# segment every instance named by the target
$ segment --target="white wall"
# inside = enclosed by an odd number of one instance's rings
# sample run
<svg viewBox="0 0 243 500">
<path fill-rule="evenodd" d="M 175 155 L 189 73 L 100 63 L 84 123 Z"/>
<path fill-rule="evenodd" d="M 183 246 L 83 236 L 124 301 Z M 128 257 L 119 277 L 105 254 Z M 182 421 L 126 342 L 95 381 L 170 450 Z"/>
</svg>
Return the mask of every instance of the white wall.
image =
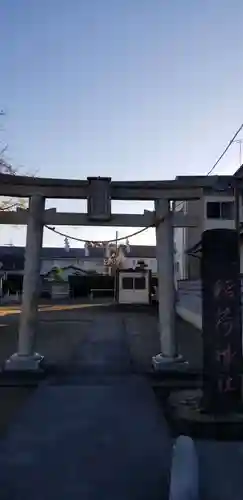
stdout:
<svg viewBox="0 0 243 500">
<path fill-rule="evenodd" d="M 175 258 L 174 256 L 175 264 L 175 268 L 177 271 L 176 275 L 177 279 L 186 279 L 186 256 L 185 252 L 186 248 L 186 228 L 175 228 L 174 231 L 174 238 Z"/>
<path fill-rule="evenodd" d="M 204 194 L 203 201 L 203 213 L 202 217 L 201 224 L 202 231 L 212 229 L 222 228 L 230 229 L 234 229 L 235 225 L 234 219 L 231 220 L 216 218 L 215 219 L 207 218 L 207 202 L 234 202 L 234 196 L 230 194 L 220 193 L 213 194 Z M 177 267 L 177 278 L 182 279 L 187 278 L 187 273 L 186 254 L 185 252 L 187 248 L 187 228 L 174 228 L 175 256 L 175 267 Z M 186 201 L 182 206 L 180 202 L 176 202 L 175 206 L 175 210 L 183 210 L 184 213 L 187 213 L 187 205 Z M 242 222 L 243 220 L 243 212 L 242 199 L 240 199 L 240 216 Z M 241 261 L 243 266 L 243 257 L 243 253 Z M 243 267 L 242 268 L 242 273 L 243 271 Z"/>
<path fill-rule="evenodd" d="M 222 195 L 216 194 L 218 195 L 210 195 L 204 196 L 204 211 L 203 230 L 218 229 L 233 229 L 235 228 L 235 224 L 234 219 L 231 220 L 215 218 L 216 219 L 208 219 L 207 216 L 207 202 L 230 202 L 228 201 L 234 202 L 234 197 L 232 196 L 226 195 Z"/>
<path fill-rule="evenodd" d="M 79 266 L 86 271 L 94 271 L 101 274 L 105 273 L 105 268 L 103 259 L 97 260 L 89 259 L 91 260 L 86 259 L 88 260 L 84 260 L 82 266 Z"/>
<path fill-rule="evenodd" d="M 130 272 L 119 272 L 119 279 L 118 300 L 120 304 L 149 304 L 149 277 L 148 273 L 144 274 L 144 273 L 135 272 L 128 273 Z M 136 288 L 136 279 L 141 277 L 144 282 L 144 288 Z M 124 283 L 128 278 L 130 282 L 129 285 L 128 289 L 126 285 L 123 289 Z"/>
<path fill-rule="evenodd" d="M 186 279 L 187 275 L 186 264 L 186 253 L 185 255 L 186 247 L 186 228 L 174 228 L 174 247 L 175 251 L 174 258 L 175 263 L 176 279 Z M 176 202 L 174 207 L 175 211 L 182 211 L 185 215 L 187 212 L 187 201 L 182 202 L 178 201 L 180 202 Z"/>
</svg>

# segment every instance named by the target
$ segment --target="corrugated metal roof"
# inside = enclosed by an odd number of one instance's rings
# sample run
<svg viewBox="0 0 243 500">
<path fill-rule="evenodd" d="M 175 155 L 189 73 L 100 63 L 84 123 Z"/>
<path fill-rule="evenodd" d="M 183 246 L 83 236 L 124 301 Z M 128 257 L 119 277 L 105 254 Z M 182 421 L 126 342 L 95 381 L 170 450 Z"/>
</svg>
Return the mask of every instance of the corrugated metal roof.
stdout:
<svg viewBox="0 0 243 500">
<path fill-rule="evenodd" d="M 69 249 L 69 251 L 68 251 L 64 248 L 59 248 L 43 247 L 41 253 L 41 257 L 44 259 L 55 259 L 76 258 L 82 258 L 85 256 L 85 252 L 84 248 L 77 248 Z"/>
<path fill-rule="evenodd" d="M 126 248 L 125 250 L 125 254 L 127 257 L 136 258 L 156 258 L 156 246 L 140 245 L 131 245 L 129 248 L 130 251 L 129 252 Z"/>
<path fill-rule="evenodd" d="M 59 247 L 43 247 L 41 253 L 42 259 L 73 259 L 77 258 L 96 259 L 103 259 L 105 256 L 105 249 L 101 248 L 89 248 L 89 256 L 85 256 L 85 248 L 70 248 L 68 252 L 65 248 Z M 128 252 L 127 247 L 123 246 L 124 252 L 127 257 L 138 258 L 156 258 L 156 246 L 136 245 L 131 245 Z M 10 257 L 14 259 L 19 258 L 23 258 L 25 253 L 25 247 L 9 246 L 0 246 L 0 260 L 4 257 Z"/>
<path fill-rule="evenodd" d="M 97 247 L 98 248 L 93 247 L 95 248 L 89 248 L 89 257 L 92 258 L 99 259 L 99 258 L 103 259 L 105 256 L 105 249 L 100 247 L 101 248 Z"/>
<path fill-rule="evenodd" d="M 77 258 L 82 258 L 85 256 L 85 252 L 84 248 L 75 248 L 71 249 L 67 252 L 64 248 L 60 247 L 54 248 L 56 247 L 43 247 L 41 253 L 41 257 L 44 259 L 54 259 Z M 13 258 L 24 257 L 25 253 L 25 247 L 9 246 L 0 246 L 0 261 L 3 256 L 10 256 Z"/>
</svg>

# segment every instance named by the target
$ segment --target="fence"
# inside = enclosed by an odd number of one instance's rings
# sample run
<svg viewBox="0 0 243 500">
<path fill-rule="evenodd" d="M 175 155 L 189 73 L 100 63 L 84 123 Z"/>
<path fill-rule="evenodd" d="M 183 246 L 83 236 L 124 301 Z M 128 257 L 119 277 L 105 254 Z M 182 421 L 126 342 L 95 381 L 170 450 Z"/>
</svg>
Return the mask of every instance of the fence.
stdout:
<svg viewBox="0 0 243 500">
<path fill-rule="evenodd" d="M 110 290 L 114 290 L 114 277 L 105 275 L 93 274 L 95 275 L 77 276 L 73 275 L 69 277 L 70 293 L 72 297 L 88 297 L 92 290 L 103 290 L 104 295 L 111 294 Z"/>
</svg>

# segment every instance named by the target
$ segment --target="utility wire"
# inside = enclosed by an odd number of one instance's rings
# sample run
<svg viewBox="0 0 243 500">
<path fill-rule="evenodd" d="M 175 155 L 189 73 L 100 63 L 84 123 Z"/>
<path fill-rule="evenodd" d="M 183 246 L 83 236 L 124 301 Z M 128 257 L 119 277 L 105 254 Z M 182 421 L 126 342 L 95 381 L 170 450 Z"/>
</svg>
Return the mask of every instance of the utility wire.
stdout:
<svg viewBox="0 0 243 500">
<path fill-rule="evenodd" d="M 243 128 L 243 122 L 241 125 L 227 145 L 223 152 L 219 157 L 212 167 L 208 172 L 206 175 L 206 177 L 210 175 L 215 169 L 222 159 L 231 146 L 235 140 L 235 139 Z M 178 206 L 179 207 L 183 204 L 183 200 Z"/>
<path fill-rule="evenodd" d="M 209 171 L 207 174 L 208 177 L 214 170 L 226 153 L 231 146 L 235 139 L 243 128 L 243 122 L 241 125 L 227 145 L 223 152 L 213 166 Z"/>
<path fill-rule="evenodd" d="M 105 244 L 109 244 L 118 241 L 126 240 L 138 235 L 153 227 L 155 227 L 161 223 L 165 220 L 166 216 L 158 219 L 154 223 L 124 237 L 121 237 L 117 239 L 108 240 L 103 242 Z M 206 175 L 209 176 L 215 169 L 227 152 L 240 132 L 243 128 L 243 122 L 235 133 L 222 153 Z M 97 244 L 102 242 L 96 241 L 79 238 L 73 236 L 69 236 L 69 235 L 61 232 L 52 227 L 45 225 L 45 227 L 56 234 L 66 238 L 84 243 L 93 244 Z M 178 208 L 183 205 L 184 201 L 183 201 L 176 207 Z"/>
</svg>

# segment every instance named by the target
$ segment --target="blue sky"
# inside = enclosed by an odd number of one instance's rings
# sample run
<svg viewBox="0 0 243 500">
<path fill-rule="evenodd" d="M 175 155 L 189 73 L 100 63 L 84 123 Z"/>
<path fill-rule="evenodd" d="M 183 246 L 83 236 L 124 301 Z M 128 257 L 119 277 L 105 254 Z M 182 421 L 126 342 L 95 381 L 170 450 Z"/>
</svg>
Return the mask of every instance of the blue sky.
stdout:
<svg viewBox="0 0 243 500">
<path fill-rule="evenodd" d="M 7 113 L 2 122 L 1 143 L 8 142 L 8 159 L 16 166 L 28 172 L 37 172 L 41 176 L 47 176 L 82 179 L 93 175 L 110 176 L 114 179 L 164 179 L 186 174 L 204 174 L 210 168 L 243 120 L 243 46 L 242 42 L 243 4 L 241 0 L 16 0 L 0 0 L 1 38 L 0 63 L 1 72 L 0 105 Z M 102 240 L 114 236 L 115 229 L 61 228 L 68 233 L 80 237 Z M 25 244 L 25 229 L 1 228 L 1 243 Z M 231 172 L 239 165 L 239 148 L 235 144 L 218 168 L 217 173 Z M 56 206 L 65 211 L 82 210 L 83 202 L 48 202 L 46 206 Z M 152 205 L 145 204 L 117 204 L 113 205 L 116 211 L 137 212 Z M 45 231 L 44 244 L 62 246 L 63 239 Z M 147 243 L 152 241 L 153 233 L 146 233 L 133 241 Z M 119 234 L 124 235 L 131 230 L 123 228 Z"/>
</svg>

